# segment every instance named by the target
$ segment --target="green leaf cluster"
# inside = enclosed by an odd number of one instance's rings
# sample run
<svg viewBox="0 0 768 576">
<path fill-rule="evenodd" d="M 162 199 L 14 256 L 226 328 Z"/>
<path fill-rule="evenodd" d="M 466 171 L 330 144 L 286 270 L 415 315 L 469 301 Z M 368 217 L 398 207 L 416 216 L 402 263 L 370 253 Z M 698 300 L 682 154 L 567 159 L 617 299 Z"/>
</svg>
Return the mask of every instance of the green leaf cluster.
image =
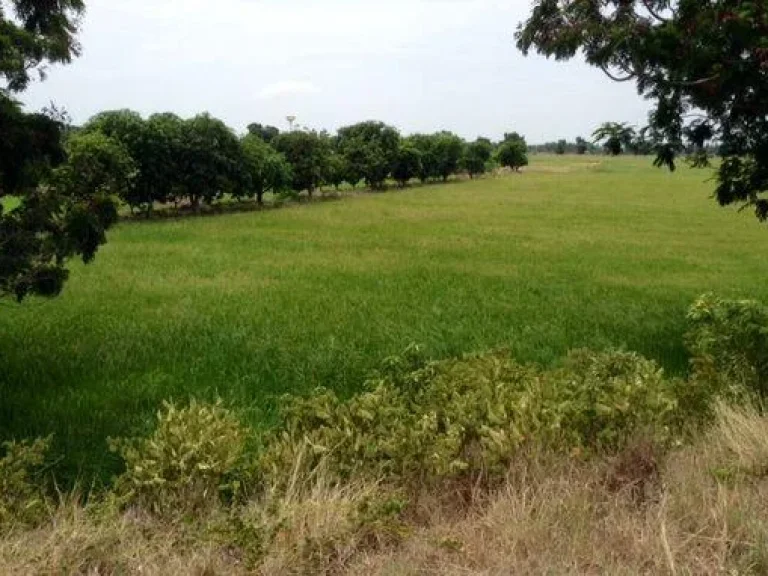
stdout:
<svg viewBox="0 0 768 576">
<path fill-rule="evenodd" d="M 686 336 L 686 344 L 692 356 L 693 379 L 708 385 L 719 393 L 732 397 L 742 396 L 747 393 L 762 399 L 768 397 L 768 307 L 751 300 L 727 300 L 712 294 L 707 294 L 700 297 L 690 308 L 687 317 L 689 327 Z"/>
<path fill-rule="evenodd" d="M 451 477 L 500 475 L 526 446 L 535 445 L 571 452 L 618 451 L 638 434 L 650 434 L 661 443 L 673 438 L 682 419 L 676 394 L 679 386 L 675 381 L 666 379 L 657 364 L 631 352 L 573 352 L 562 367 L 552 370 L 517 363 L 504 352 L 468 356 L 458 359 L 429 363 L 419 368 L 399 372 L 394 366 L 409 366 L 409 361 L 389 361 L 381 375 L 369 381 L 365 392 L 344 400 L 325 388 L 306 398 L 287 396 L 280 400 L 281 424 L 266 440 L 261 465 L 263 474 L 277 483 L 291 481 L 284 474 L 301 461 L 308 471 L 322 466 L 342 478 L 358 475 L 382 476 L 423 483 Z"/>
<path fill-rule="evenodd" d="M 49 501 L 42 487 L 44 483 L 40 481 L 39 475 L 44 466 L 50 442 L 50 438 L 31 441 L 15 442 L 7 442 L 2 445 L 5 453 L 0 460 L 0 530 L 17 525 L 34 524 L 44 518 L 49 509 Z"/>
<path fill-rule="evenodd" d="M 109 439 L 110 448 L 124 460 L 126 468 L 124 473 L 117 478 L 115 488 L 117 494 L 126 502 L 135 502 L 158 512 L 201 508 L 237 494 L 242 487 L 245 473 L 243 468 L 248 432 L 231 411 L 225 408 L 220 401 L 211 405 L 192 400 L 187 407 L 180 407 L 167 401 L 157 415 L 157 427 L 152 435 L 146 438 L 122 439 Z"/>
</svg>

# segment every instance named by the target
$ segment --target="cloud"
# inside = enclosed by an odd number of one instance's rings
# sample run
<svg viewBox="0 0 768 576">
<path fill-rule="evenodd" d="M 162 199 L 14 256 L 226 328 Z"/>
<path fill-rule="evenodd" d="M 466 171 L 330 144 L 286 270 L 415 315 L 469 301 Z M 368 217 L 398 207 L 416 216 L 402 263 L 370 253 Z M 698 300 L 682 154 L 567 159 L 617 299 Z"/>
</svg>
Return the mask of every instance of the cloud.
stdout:
<svg viewBox="0 0 768 576">
<path fill-rule="evenodd" d="M 319 88 L 311 82 L 307 81 L 282 81 L 269 84 L 260 91 L 260 97 L 266 99 L 287 96 L 309 94 L 315 94 L 320 92 Z"/>
</svg>

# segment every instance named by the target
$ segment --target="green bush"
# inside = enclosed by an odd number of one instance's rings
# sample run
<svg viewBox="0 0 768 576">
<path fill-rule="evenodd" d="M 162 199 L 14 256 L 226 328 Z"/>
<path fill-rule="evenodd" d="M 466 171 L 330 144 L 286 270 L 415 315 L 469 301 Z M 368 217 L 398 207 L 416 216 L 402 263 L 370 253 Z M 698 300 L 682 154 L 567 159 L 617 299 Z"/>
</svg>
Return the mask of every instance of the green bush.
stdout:
<svg viewBox="0 0 768 576">
<path fill-rule="evenodd" d="M 154 433 L 147 438 L 110 440 L 110 448 L 124 458 L 126 470 L 116 481 L 116 493 L 128 502 L 138 502 L 158 512 L 201 507 L 219 500 L 222 496 L 236 494 L 242 487 L 242 481 L 245 474 L 245 449 L 248 436 L 247 431 L 232 412 L 223 407 L 220 401 L 214 404 L 203 404 L 192 400 L 187 407 L 179 408 L 172 403 L 164 403 L 164 407 L 158 414 L 158 425 Z"/>
<path fill-rule="evenodd" d="M 673 434 L 679 409 L 676 383 L 665 378 L 662 369 L 654 362 L 632 352 L 609 352 L 597 353 L 580 349 L 569 354 L 563 370 L 554 380 L 555 386 L 551 391 L 551 399 L 559 418 L 562 431 L 569 439 L 569 443 L 579 447 L 615 450 L 622 448 L 639 433 L 652 436 L 655 441 L 662 442 L 669 440 Z"/>
<path fill-rule="evenodd" d="M 398 478 L 422 483 L 447 477 L 503 474 L 525 444 L 542 444 L 559 450 L 598 451 L 618 451 L 635 436 L 652 434 L 656 441 L 672 439 L 682 420 L 676 395 L 678 384 L 666 379 L 656 364 L 634 353 L 581 351 L 571 354 L 561 369 L 547 371 L 532 365 L 520 365 L 502 351 L 431 363 L 414 370 L 410 359 L 388 359 L 381 374 L 368 382 L 366 391 L 344 401 L 328 390 L 320 390 L 308 398 L 285 396 L 281 402 L 281 425 L 265 440 L 266 449 L 262 457 L 262 471 L 277 484 L 290 482 L 298 464 L 309 470 L 322 467 L 343 478 L 357 474 Z"/>
<path fill-rule="evenodd" d="M 46 459 L 46 455 L 50 445 L 50 438 L 29 441 L 4 443 L 5 454 L 0 460 L 0 529 L 15 525 L 25 525 L 37 523 L 45 517 L 48 511 L 48 502 L 45 491 L 38 475 Z"/>
<path fill-rule="evenodd" d="M 689 330 L 686 335 L 686 343 L 692 356 L 693 375 L 692 379 L 710 387 L 713 392 L 729 397 L 740 397 L 746 392 L 764 398 L 768 393 L 768 308 L 755 301 L 745 300 L 725 300 L 710 294 L 701 297 L 693 304 L 688 313 Z"/>
</svg>

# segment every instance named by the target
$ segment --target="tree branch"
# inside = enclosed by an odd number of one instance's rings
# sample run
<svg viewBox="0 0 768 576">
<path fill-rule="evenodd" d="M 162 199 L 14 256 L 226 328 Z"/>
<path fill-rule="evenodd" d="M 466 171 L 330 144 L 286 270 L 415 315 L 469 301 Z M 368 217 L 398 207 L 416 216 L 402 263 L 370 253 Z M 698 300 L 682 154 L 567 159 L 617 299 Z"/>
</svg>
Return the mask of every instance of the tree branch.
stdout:
<svg viewBox="0 0 768 576">
<path fill-rule="evenodd" d="M 666 23 L 670 20 L 663 17 L 658 14 L 651 6 L 648 0 L 642 0 L 642 2 L 648 12 L 652 16 L 658 21 L 662 23 Z"/>
<path fill-rule="evenodd" d="M 600 69 L 611 79 L 617 82 L 626 82 L 635 79 L 637 76 L 637 74 L 632 72 L 627 72 L 627 76 L 623 77 L 619 77 L 614 75 L 608 71 L 607 67 L 603 65 L 600 65 Z"/>
</svg>

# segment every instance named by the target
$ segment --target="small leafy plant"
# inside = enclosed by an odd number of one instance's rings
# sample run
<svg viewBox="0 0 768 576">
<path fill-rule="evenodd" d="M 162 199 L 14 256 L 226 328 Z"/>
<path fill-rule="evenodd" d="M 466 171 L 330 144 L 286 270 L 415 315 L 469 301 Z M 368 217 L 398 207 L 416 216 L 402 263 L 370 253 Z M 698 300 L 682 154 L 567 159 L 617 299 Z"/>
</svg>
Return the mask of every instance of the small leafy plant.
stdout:
<svg viewBox="0 0 768 576">
<path fill-rule="evenodd" d="M 192 400 L 188 406 L 181 408 L 167 401 L 157 415 L 158 425 L 154 433 L 148 438 L 110 440 L 110 448 L 125 460 L 126 470 L 116 481 L 116 492 L 128 502 L 138 502 L 156 511 L 200 508 L 217 501 L 224 495 L 236 493 L 241 489 L 245 449 L 248 433 L 233 413 L 225 408 L 220 401 L 212 405 Z"/>
<path fill-rule="evenodd" d="M 27 525 L 36 523 L 42 520 L 48 512 L 49 504 L 43 485 L 38 475 L 46 460 L 46 456 L 50 446 L 51 437 L 32 441 L 12 442 L 3 443 L 5 454 L 0 460 L 0 529 L 13 525 Z"/>
<path fill-rule="evenodd" d="M 618 451 L 639 434 L 652 434 L 655 441 L 666 442 L 674 436 L 681 422 L 676 382 L 666 379 L 657 364 L 631 352 L 572 352 L 563 367 L 552 371 L 518 363 L 502 351 L 425 364 L 416 369 L 408 360 L 388 359 L 379 377 L 369 380 L 366 391 L 344 401 L 325 388 L 306 398 L 287 396 L 281 400 L 281 424 L 265 441 L 266 448 L 261 459 L 262 472 L 277 485 L 292 482 L 285 472 L 302 462 L 305 475 L 321 466 L 343 479 L 360 474 L 422 483 L 463 476 L 501 476 L 525 445 L 536 444 L 567 451 Z"/>
<path fill-rule="evenodd" d="M 705 383 L 715 392 L 728 397 L 740 397 L 746 392 L 764 399 L 768 393 L 768 308 L 758 302 L 749 300 L 726 300 L 710 294 L 699 297 L 691 307 L 687 316 L 689 327 L 686 337 L 686 343 L 692 355 L 693 380 Z"/>
</svg>

